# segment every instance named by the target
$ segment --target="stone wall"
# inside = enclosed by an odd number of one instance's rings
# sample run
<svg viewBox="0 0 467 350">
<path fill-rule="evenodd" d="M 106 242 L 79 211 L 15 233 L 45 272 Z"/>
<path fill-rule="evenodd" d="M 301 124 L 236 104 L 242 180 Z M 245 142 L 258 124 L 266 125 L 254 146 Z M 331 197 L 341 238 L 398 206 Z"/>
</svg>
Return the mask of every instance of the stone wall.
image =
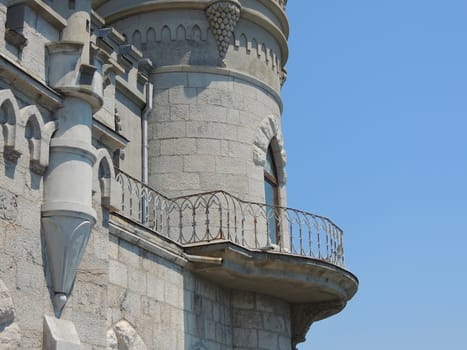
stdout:
<svg viewBox="0 0 467 350">
<path fill-rule="evenodd" d="M 123 321 L 133 326 L 134 331 L 144 343 L 147 349 L 172 350 L 239 350 L 250 349 L 273 350 L 291 350 L 290 304 L 274 298 L 254 293 L 224 289 L 195 275 L 177 264 L 173 263 L 111 234 L 109 253 L 109 277 L 108 296 L 110 324 L 115 325 Z"/>
<path fill-rule="evenodd" d="M 154 109 L 149 119 L 150 131 L 150 157 L 149 161 L 151 185 L 170 196 L 217 190 L 224 190 L 248 200 L 264 202 L 263 168 L 254 162 L 254 143 L 261 131 L 260 127 L 262 120 L 269 117 L 274 118 L 280 115 L 278 103 L 270 94 L 247 81 L 226 75 L 200 72 L 189 72 L 159 73 L 153 75 L 154 89 Z M 280 130 L 276 130 L 276 136 L 281 139 Z"/>
<path fill-rule="evenodd" d="M 237 350 L 248 349 L 258 349 L 267 350 L 271 349 L 284 350 L 291 350 L 291 342 L 290 309 L 289 304 L 278 299 L 255 293 L 236 291 L 232 291 L 233 327 L 233 348 Z"/>
</svg>

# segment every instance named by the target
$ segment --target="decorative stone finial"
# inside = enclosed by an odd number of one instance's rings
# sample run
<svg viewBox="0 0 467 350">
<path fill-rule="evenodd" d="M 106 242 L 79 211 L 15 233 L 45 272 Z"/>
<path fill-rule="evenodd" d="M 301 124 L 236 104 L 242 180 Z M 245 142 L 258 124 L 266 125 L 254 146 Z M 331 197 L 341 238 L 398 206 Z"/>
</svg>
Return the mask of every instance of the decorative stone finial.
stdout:
<svg viewBox="0 0 467 350">
<path fill-rule="evenodd" d="M 237 0 L 217 0 L 210 3 L 206 9 L 206 14 L 209 22 L 209 26 L 212 33 L 216 40 L 220 58 L 225 59 L 231 36 L 240 18 L 240 14 L 241 6 Z"/>
</svg>

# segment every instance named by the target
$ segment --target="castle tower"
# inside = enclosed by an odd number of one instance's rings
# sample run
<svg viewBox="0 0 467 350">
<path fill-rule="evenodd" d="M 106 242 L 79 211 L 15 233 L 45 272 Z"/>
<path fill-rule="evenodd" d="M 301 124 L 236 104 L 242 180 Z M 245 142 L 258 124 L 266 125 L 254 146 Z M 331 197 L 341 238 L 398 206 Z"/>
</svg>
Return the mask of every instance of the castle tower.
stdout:
<svg viewBox="0 0 467 350">
<path fill-rule="evenodd" d="M 285 161 L 280 125 L 281 107 L 280 89 L 284 78 L 284 67 L 288 53 L 286 38 L 288 34 L 288 24 L 282 1 L 249 1 L 225 0 L 221 1 L 192 1 L 182 7 L 178 1 L 156 1 L 108 2 L 99 8 L 100 13 L 125 35 L 128 42 L 136 47 L 153 62 L 154 68 L 150 80 L 154 87 L 153 109 L 148 118 L 149 141 L 148 164 L 149 184 L 171 197 L 206 191 L 225 190 L 245 200 L 264 202 L 264 168 L 267 150 L 271 146 L 278 175 L 278 187 L 281 191 L 280 204 L 285 205 L 284 187 L 285 181 L 284 169 Z"/>
<path fill-rule="evenodd" d="M 342 230 L 326 217 L 287 207 L 286 194 L 285 152 L 281 128 L 282 103 L 279 91 L 286 78 L 288 23 L 285 11 L 286 0 L 33 0 L 0 2 L 0 62 L 0 172 L 0 200 L 0 346 L 38 350 L 81 349 L 239 350 L 244 349 L 294 350 L 303 341 L 311 324 L 341 311 L 357 291 L 358 279 L 345 268 Z"/>
</svg>

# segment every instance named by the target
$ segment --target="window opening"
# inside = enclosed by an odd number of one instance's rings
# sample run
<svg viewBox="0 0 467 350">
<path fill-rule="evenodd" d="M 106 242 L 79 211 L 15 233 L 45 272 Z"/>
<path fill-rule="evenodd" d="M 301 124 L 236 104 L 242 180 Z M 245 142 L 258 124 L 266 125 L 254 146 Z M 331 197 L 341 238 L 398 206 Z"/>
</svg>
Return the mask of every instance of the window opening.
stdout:
<svg viewBox="0 0 467 350">
<path fill-rule="evenodd" d="M 270 243 L 277 244 L 279 240 L 279 207 L 280 204 L 279 199 L 279 189 L 277 177 L 277 171 L 271 147 L 269 147 L 267 152 L 266 161 L 264 167 L 264 177 L 265 197 L 266 211 L 267 231 Z"/>
</svg>

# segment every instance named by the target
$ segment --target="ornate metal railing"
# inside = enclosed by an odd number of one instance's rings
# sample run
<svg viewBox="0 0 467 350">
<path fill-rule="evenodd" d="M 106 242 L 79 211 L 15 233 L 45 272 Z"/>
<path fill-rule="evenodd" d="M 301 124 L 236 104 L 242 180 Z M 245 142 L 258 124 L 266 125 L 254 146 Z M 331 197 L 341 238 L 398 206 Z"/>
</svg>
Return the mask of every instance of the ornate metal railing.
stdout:
<svg viewBox="0 0 467 350">
<path fill-rule="evenodd" d="M 122 188 L 121 215 L 136 221 L 140 224 L 182 245 L 219 240 L 227 240 L 248 248 L 267 250 L 316 258 L 344 268 L 343 239 L 343 231 L 328 218 L 294 209 L 281 207 L 271 207 L 264 204 L 244 201 L 224 191 L 207 192 L 174 198 L 169 198 L 119 170 L 115 178 Z"/>
</svg>

